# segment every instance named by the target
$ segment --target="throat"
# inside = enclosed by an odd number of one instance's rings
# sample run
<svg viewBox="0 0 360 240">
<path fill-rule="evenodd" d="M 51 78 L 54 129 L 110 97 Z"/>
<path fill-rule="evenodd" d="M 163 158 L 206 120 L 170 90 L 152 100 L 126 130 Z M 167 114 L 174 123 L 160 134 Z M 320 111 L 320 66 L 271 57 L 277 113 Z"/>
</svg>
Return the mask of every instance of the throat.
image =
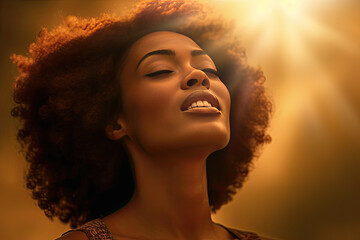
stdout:
<svg viewBox="0 0 360 240">
<path fill-rule="evenodd" d="M 122 224 L 117 225 L 116 231 L 131 236 L 140 229 L 138 238 L 149 239 L 149 235 L 153 239 L 184 239 L 188 240 L 195 239 L 220 239 L 215 237 L 214 223 L 212 222 L 208 197 L 206 167 L 206 160 L 209 154 L 207 151 L 193 151 L 193 149 L 186 151 L 177 151 L 176 154 L 166 154 L 154 156 L 144 152 L 136 145 L 131 143 L 127 145 L 132 161 L 132 166 L 135 183 L 134 193 L 128 204 L 110 216 L 114 216 L 117 222 Z M 196 157 L 193 153 L 197 153 Z"/>
<path fill-rule="evenodd" d="M 157 215 L 161 218 L 166 219 L 168 224 L 193 227 L 204 220 L 210 218 L 207 187 L 206 168 L 206 159 L 198 160 L 182 159 L 172 163 L 171 161 L 165 162 L 163 168 L 158 165 L 162 164 L 154 164 L 157 166 L 146 166 L 144 165 L 136 167 L 136 187 L 134 195 L 134 200 L 138 201 L 138 204 L 142 206 L 145 212 L 147 212 L 152 216 Z"/>
<path fill-rule="evenodd" d="M 212 223 L 208 198 L 206 168 L 206 155 L 201 158 L 183 158 L 179 159 L 161 158 L 152 159 L 138 158 L 134 160 L 135 191 L 133 196 L 129 203 L 124 207 L 123 211 L 130 213 L 131 217 L 135 217 L 138 224 L 152 232 L 156 230 L 171 236 L 181 236 L 199 234 L 205 229 L 209 230 L 213 224 Z"/>
</svg>

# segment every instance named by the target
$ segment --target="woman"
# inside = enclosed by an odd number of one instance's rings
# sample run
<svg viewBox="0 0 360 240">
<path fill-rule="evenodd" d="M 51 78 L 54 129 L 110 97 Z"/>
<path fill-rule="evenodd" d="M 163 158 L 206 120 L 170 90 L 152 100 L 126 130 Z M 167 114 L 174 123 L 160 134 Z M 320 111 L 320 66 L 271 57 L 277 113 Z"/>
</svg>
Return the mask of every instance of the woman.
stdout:
<svg viewBox="0 0 360 240">
<path fill-rule="evenodd" d="M 69 18 L 64 24 L 49 32 L 45 29 L 40 32 L 37 41 L 31 45 L 28 58 L 17 55 L 11 56 L 20 72 L 15 84 L 14 97 L 16 104 L 11 114 L 24 122 L 18 133 L 18 138 L 25 150 L 28 163 L 27 184 L 39 206 L 49 218 L 57 217 L 65 223 L 70 222 L 73 228 L 82 226 L 63 235 L 60 239 L 235 239 L 263 239 L 252 233 L 229 229 L 213 222 L 210 214 L 232 199 L 236 189 L 241 187 L 259 147 L 271 139 L 266 133 L 271 107 L 264 90 L 262 72 L 246 65 L 244 52 L 230 31 L 232 27 L 221 21 L 213 21 L 206 17 L 202 6 L 194 2 L 176 1 L 146 1 L 139 5 L 134 12 L 121 19 L 106 15 L 96 19 Z"/>
</svg>

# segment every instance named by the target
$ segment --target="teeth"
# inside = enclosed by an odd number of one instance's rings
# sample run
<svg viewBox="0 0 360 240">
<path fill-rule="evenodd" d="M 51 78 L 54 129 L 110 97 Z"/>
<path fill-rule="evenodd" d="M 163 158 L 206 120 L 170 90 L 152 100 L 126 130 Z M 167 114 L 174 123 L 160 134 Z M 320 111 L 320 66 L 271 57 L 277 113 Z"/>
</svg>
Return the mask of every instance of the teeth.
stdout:
<svg viewBox="0 0 360 240">
<path fill-rule="evenodd" d="M 198 102 L 194 102 L 187 108 L 189 109 L 197 107 L 212 107 L 212 106 L 209 102 L 205 101 L 196 101 Z"/>
<path fill-rule="evenodd" d="M 203 101 L 204 105 L 207 107 L 211 107 L 212 106 L 209 102 L 205 101 Z"/>
</svg>

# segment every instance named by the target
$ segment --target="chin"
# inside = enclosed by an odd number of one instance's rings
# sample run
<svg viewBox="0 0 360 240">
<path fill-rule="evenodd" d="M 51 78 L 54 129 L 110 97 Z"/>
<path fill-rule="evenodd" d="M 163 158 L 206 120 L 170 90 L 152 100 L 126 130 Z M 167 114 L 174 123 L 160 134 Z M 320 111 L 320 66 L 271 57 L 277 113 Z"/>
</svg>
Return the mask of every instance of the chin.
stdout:
<svg viewBox="0 0 360 240">
<path fill-rule="evenodd" d="M 216 144 L 217 146 L 221 146 L 221 148 L 223 148 L 228 144 L 230 137 L 230 129 L 227 127 L 221 124 L 217 124 L 207 128 L 199 128 L 196 132 L 193 137 L 199 141 L 202 142 L 207 143 L 205 142 Z"/>
<path fill-rule="evenodd" d="M 228 145 L 230 139 L 230 135 L 228 134 L 224 134 L 222 135 L 218 135 L 214 138 L 208 138 L 208 144 L 212 151 L 211 150 L 211 154 L 212 152 L 220 150 L 224 148 Z"/>
<path fill-rule="evenodd" d="M 187 138 L 164 139 L 157 141 L 156 140 L 146 144 L 142 145 L 143 149 L 148 153 L 152 155 L 155 155 L 168 152 L 167 153 L 171 152 L 178 153 L 182 152 L 183 153 L 187 152 L 198 153 L 209 155 L 213 152 L 220 150 L 226 147 L 229 142 L 230 134 L 223 132 L 221 135 L 218 131 L 217 133 L 211 132 L 207 132 L 203 134 L 198 133 L 185 137 Z"/>
<path fill-rule="evenodd" d="M 226 124 L 220 124 L 208 124 L 193 126 L 190 125 L 186 128 L 173 128 L 173 131 L 157 131 L 142 135 L 146 137 L 138 139 L 138 143 L 144 151 L 150 154 L 157 154 L 175 152 L 187 152 L 188 150 L 191 152 L 198 151 L 206 154 L 210 154 L 215 151 L 225 148 L 229 142 L 230 138 L 230 127 Z"/>
<path fill-rule="evenodd" d="M 201 149 L 202 149 L 210 154 L 215 151 L 216 151 L 220 150 L 224 148 L 228 145 L 230 138 L 230 131 L 224 128 L 221 129 L 211 129 L 211 131 L 208 130 L 210 129 L 203 130 L 199 129 L 192 134 L 187 137 L 188 138 L 184 140 L 184 148 L 190 148 L 198 146 L 200 150 Z"/>
</svg>

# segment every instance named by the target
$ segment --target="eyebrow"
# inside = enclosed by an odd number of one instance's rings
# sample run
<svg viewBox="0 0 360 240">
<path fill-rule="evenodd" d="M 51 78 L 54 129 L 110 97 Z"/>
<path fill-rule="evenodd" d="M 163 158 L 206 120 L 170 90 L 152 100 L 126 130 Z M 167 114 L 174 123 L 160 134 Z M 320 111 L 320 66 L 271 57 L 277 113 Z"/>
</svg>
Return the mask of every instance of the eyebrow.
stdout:
<svg viewBox="0 0 360 240">
<path fill-rule="evenodd" d="M 143 61 L 148 57 L 152 56 L 153 55 L 160 55 L 175 56 L 175 51 L 168 49 L 162 49 L 160 50 L 156 50 L 148 53 L 143 56 L 138 63 L 136 69 L 138 68 L 142 61 Z M 191 52 L 191 56 L 208 55 L 202 50 L 192 50 Z"/>
<path fill-rule="evenodd" d="M 138 68 L 141 62 L 145 60 L 146 58 L 151 56 L 154 55 L 163 55 L 174 56 L 175 54 L 176 53 L 172 50 L 167 49 L 164 49 L 160 50 L 156 50 L 148 53 L 143 56 L 138 63 L 136 68 Z"/>
<path fill-rule="evenodd" d="M 191 52 L 191 56 L 208 55 L 202 50 L 192 50 Z"/>
</svg>

